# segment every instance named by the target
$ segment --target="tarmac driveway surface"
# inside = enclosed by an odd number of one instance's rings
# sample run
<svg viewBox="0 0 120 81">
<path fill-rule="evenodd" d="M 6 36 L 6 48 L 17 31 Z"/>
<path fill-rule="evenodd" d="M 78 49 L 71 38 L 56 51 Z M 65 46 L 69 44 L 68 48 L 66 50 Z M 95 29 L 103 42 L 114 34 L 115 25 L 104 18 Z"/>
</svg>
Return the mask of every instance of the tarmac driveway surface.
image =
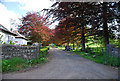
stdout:
<svg viewBox="0 0 120 81">
<path fill-rule="evenodd" d="M 49 50 L 50 58 L 51 58 L 49 62 L 35 69 L 29 71 L 23 72 L 15 72 L 4 74 L 3 75 L 3 79 L 117 79 L 118 77 L 118 70 L 112 67 L 100 64 L 95 63 L 87 59 L 85 59 L 79 56 L 74 54 L 75 53 L 71 53 L 60 50 L 56 48 L 52 48 L 54 49 Z"/>
</svg>

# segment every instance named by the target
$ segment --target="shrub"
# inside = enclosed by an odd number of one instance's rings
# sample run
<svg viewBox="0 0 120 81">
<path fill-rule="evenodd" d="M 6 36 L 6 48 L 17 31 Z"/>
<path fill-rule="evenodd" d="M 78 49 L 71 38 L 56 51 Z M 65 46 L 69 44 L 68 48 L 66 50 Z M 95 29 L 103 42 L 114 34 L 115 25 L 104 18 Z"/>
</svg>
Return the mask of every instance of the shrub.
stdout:
<svg viewBox="0 0 120 81">
<path fill-rule="evenodd" d="M 15 43 L 10 40 L 9 40 L 8 44 L 15 45 Z"/>
<path fill-rule="evenodd" d="M 40 47 L 40 57 L 45 57 L 47 55 L 48 51 L 48 47 Z"/>
</svg>

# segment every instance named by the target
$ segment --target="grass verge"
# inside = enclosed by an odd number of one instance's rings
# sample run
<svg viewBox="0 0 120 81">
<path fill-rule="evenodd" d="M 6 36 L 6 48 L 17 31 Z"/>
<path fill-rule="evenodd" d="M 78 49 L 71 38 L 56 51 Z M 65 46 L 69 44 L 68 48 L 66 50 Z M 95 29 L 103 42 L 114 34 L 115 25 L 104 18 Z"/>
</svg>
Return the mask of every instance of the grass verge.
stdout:
<svg viewBox="0 0 120 81">
<path fill-rule="evenodd" d="M 47 62 L 46 56 L 47 56 L 48 51 L 48 47 L 41 47 L 40 50 L 41 50 L 40 53 L 40 58 L 39 59 L 35 58 L 30 60 L 24 60 L 20 58 L 16 57 L 10 59 L 4 60 L 2 60 L 2 72 L 5 73 L 9 72 L 22 70 L 26 68 L 30 67 L 37 64 L 43 64 Z"/>
<path fill-rule="evenodd" d="M 94 62 L 106 65 L 108 65 L 116 67 L 120 67 L 120 57 L 117 57 L 111 56 L 105 53 L 105 48 L 99 47 L 100 48 L 95 48 L 95 47 L 91 49 L 93 50 L 89 53 L 83 52 L 85 51 L 76 50 L 70 51 L 73 52 L 80 56 L 88 59 Z M 65 50 L 65 47 L 57 47 L 58 49 Z M 93 53 L 95 54 L 92 54 Z"/>
<path fill-rule="evenodd" d="M 89 59 L 97 63 L 104 64 L 104 65 L 108 65 L 116 67 L 120 67 L 120 59 L 119 61 L 120 57 L 118 58 L 119 57 L 110 56 L 105 53 L 101 54 L 100 52 L 100 54 L 94 53 L 96 54 L 92 54 L 81 51 L 71 51 L 75 53 L 76 53 L 76 54 L 88 59 Z"/>
</svg>

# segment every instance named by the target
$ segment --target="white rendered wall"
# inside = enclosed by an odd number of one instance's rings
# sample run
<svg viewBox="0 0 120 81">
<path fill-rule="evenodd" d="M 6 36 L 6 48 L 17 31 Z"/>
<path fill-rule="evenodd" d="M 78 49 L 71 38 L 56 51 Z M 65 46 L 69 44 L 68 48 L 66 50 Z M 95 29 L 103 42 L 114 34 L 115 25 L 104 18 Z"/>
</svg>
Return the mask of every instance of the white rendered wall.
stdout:
<svg viewBox="0 0 120 81">
<path fill-rule="evenodd" d="M 15 38 L 15 45 L 27 45 L 27 41 L 25 39 L 19 38 Z"/>
<path fill-rule="evenodd" d="M 3 35 L 2 39 L 1 39 L 3 42 L 8 43 L 9 41 L 10 40 L 14 42 L 15 38 L 16 37 L 7 33 L 2 33 L 4 32 L 0 31 L 0 36 Z"/>
</svg>

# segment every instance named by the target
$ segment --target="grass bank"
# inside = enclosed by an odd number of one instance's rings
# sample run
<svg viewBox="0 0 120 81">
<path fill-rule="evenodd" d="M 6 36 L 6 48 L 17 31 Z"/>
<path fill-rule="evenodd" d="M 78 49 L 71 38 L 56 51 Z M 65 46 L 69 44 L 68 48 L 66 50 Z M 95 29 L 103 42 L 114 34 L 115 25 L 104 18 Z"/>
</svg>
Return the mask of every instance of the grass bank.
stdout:
<svg viewBox="0 0 120 81">
<path fill-rule="evenodd" d="M 79 50 L 81 49 L 74 50 L 70 52 L 73 52 L 80 56 L 88 59 L 97 63 L 104 64 L 104 65 L 108 65 L 116 67 L 120 67 L 120 56 L 119 58 L 117 57 L 111 56 L 105 53 L 105 48 L 101 47 L 94 47 L 96 46 L 92 47 L 91 52 L 85 51 L 87 52 L 81 51 Z M 60 46 L 62 47 L 59 46 L 56 46 L 58 49 L 65 50 L 65 47 Z"/>
<path fill-rule="evenodd" d="M 26 68 L 30 67 L 37 64 L 43 64 L 47 62 L 46 56 L 47 56 L 48 51 L 48 47 L 41 47 L 40 50 L 40 55 L 41 55 L 39 59 L 35 58 L 35 59 L 28 60 L 24 60 L 20 58 L 16 57 L 10 59 L 4 60 L 2 60 L 2 72 L 4 73 L 9 72 L 22 70 Z"/>
<path fill-rule="evenodd" d="M 76 53 L 76 54 L 81 56 L 82 57 L 89 59 L 97 63 L 104 64 L 104 65 L 108 65 L 116 67 L 120 67 L 120 59 L 119 61 L 120 58 L 112 56 L 110 56 L 105 53 L 99 53 L 101 54 L 93 53 L 95 54 L 88 53 L 81 51 L 71 51 L 75 53 Z"/>
</svg>

